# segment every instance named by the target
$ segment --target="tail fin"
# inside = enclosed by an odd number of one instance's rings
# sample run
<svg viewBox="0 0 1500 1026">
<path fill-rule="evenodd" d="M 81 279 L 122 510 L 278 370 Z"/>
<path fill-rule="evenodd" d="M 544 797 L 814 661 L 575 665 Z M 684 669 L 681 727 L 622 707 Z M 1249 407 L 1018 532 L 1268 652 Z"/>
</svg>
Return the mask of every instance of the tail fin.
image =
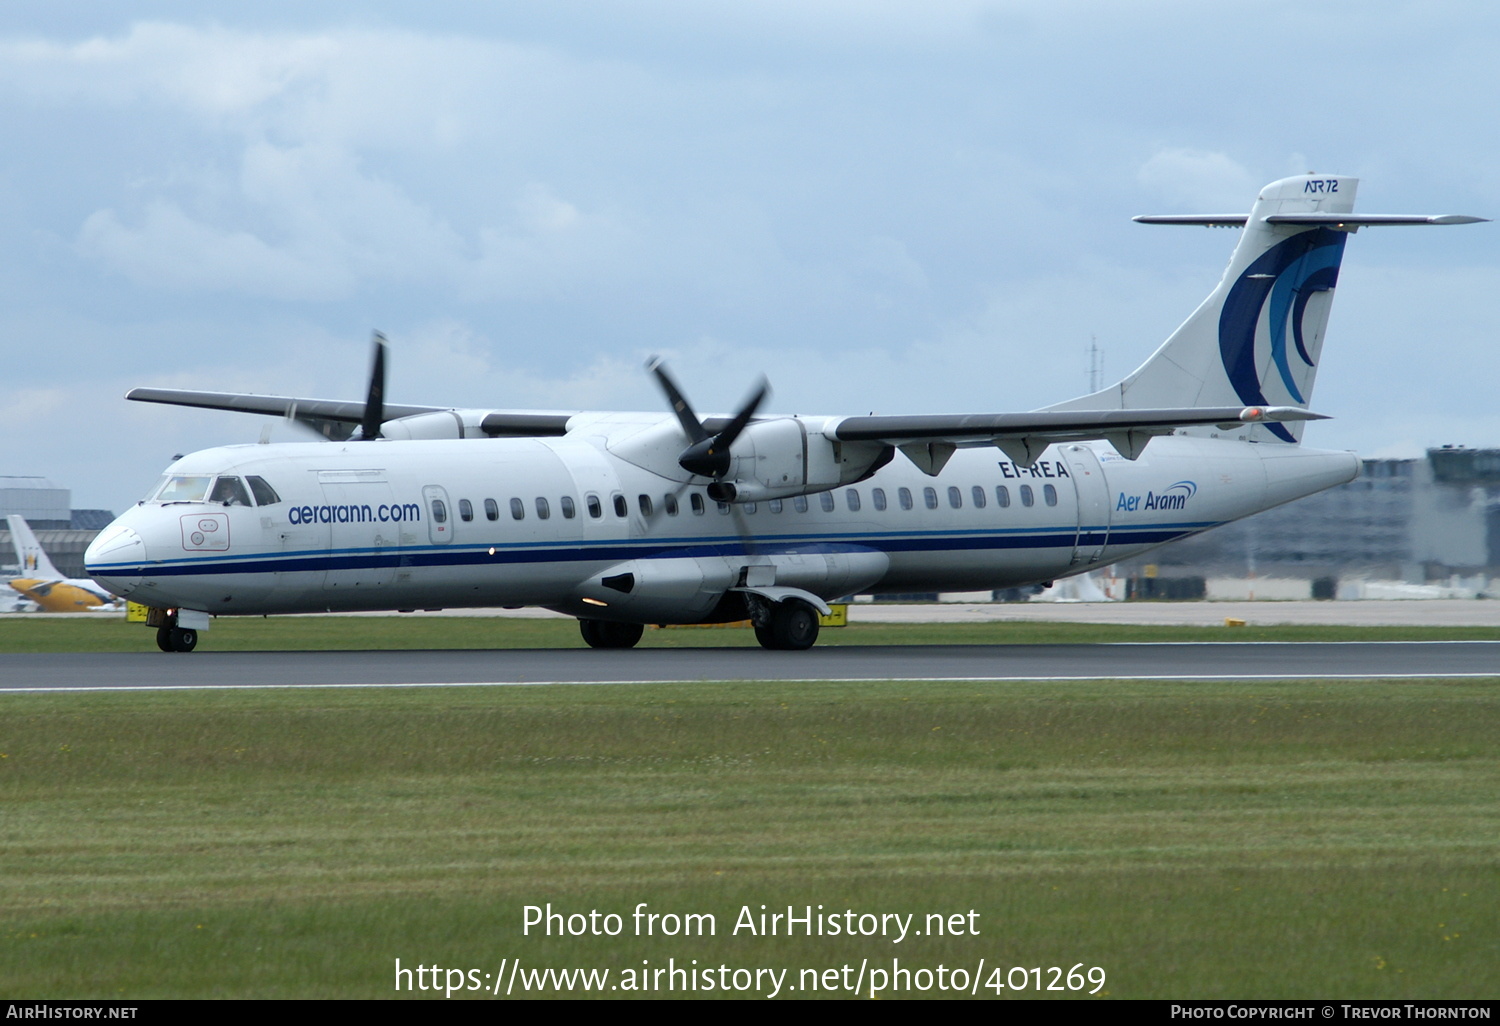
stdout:
<svg viewBox="0 0 1500 1026">
<path fill-rule="evenodd" d="M 53 565 L 41 546 L 26 520 L 21 516 L 11 515 L 6 518 L 20 569 L 20 576 L 40 578 L 50 580 L 61 580 L 62 576 Z"/>
<path fill-rule="evenodd" d="M 1360 226 L 1467 223 L 1483 219 L 1449 215 L 1353 215 L 1358 178 L 1308 175 L 1279 180 L 1262 189 L 1249 215 L 1190 215 L 1135 218 L 1144 223 L 1244 227 L 1224 276 L 1212 293 L 1143 365 L 1120 382 L 1101 391 L 1049 408 L 1059 410 L 1141 409 L 1222 406 L 1307 406 L 1311 397 L 1345 242 Z M 1301 439 L 1301 422 L 1256 424 L 1245 435 L 1256 440 L 1295 443 Z M 1192 433 L 1213 429 L 1180 429 Z"/>
</svg>

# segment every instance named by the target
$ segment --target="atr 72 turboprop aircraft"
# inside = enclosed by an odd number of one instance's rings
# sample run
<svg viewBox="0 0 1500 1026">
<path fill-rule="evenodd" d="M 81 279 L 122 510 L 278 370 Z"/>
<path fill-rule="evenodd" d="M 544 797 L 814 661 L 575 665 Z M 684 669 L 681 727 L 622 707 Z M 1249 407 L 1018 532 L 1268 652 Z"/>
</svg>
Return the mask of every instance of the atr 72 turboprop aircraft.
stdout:
<svg viewBox="0 0 1500 1026">
<path fill-rule="evenodd" d="M 767 649 L 805 649 L 814 643 L 828 599 L 852 593 L 987 589 L 1041 582 L 1089 570 L 1350 480 L 1359 470 L 1356 455 L 1301 446 L 1311 394 L 1345 241 L 1362 226 L 1474 223 L 1474 216 L 1353 214 L 1356 178 L 1309 175 L 1280 180 L 1263 189 L 1249 214 L 1139 217 L 1145 223 L 1243 227 L 1227 270 L 1213 292 L 1138 370 L 1099 392 L 1029 413 L 828 417 L 760 415 L 764 381 L 733 417 L 699 418 L 659 361 L 650 366 L 674 413 L 516 412 L 384 404 L 384 341 L 378 338 L 367 400 L 361 403 L 141 388 L 129 399 L 285 416 L 315 427 L 328 441 L 218 447 L 179 458 L 150 495 L 102 532 L 85 554 L 89 573 L 112 591 L 147 606 L 163 651 L 191 651 L 213 616 L 328 611 L 537 605 L 576 616 L 589 646 L 631 648 L 646 625 L 750 621 Z"/>
</svg>

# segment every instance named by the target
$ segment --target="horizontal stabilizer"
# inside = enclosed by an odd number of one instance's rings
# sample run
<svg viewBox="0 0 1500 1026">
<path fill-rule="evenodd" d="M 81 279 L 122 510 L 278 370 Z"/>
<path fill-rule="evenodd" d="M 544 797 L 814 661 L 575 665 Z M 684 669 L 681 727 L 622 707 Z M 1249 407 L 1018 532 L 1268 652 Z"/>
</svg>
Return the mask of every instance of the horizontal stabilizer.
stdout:
<svg viewBox="0 0 1500 1026">
<path fill-rule="evenodd" d="M 1132 218 L 1133 221 L 1146 224 L 1185 225 L 1215 227 L 1242 227 L 1248 219 L 1248 214 L 1221 214 L 1219 215 L 1139 215 Z"/>
<path fill-rule="evenodd" d="M 1320 226 L 1334 228 L 1344 228 L 1374 226 L 1426 225 L 1448 225 L 1480 223 L 1490 219 L 1467 215 L 1446 214 L 1442 215 L 1393 215 L 1338 213 L 1290 213 L 1269 215 L 1265 219 L 1266 223 L 1276 225 L 1292 225 L 1302 227 Z"/>
<path fill-rule="evenodd" d="M 1441 215 L 1391 215 L 1324 212 L 1270 214 L 1262 219 L 1266 224 L 1302 227 L 1325 227 L 1337 230 L 1356 230 L 1361 227 L 1415 225 L 1454 225 L 1486 222 L 1490 219 L 1466 215 L 1447 214 Z M 1237 227 L 1247 224 L 1249 214 L 1226 215 L 1144 215 L 1133 217 L 1134 221 L 1146 224 L 1189 225 L 1216 227 Z"/>
</svg>

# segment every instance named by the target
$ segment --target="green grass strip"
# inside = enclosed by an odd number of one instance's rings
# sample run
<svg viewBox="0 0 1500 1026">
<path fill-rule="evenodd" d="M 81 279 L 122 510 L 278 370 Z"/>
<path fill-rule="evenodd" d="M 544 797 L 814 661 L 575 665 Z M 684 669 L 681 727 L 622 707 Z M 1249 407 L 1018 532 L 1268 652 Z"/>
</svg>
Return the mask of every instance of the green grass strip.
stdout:
<svg viewBox="0 0 1500 1026">
<path fill-rule="evenodd" d="M 1500 692 L 1492 682 L 833 684 L 779 683 L 342 691 L 6 695 L 0 705 L 0 997 L 395 997 L 395 962 L 490 972 L 517 956 L 531 967 L 635 969 L 677 963 L 820 970 L 866 960 L 886 966 L 1104 966 L 1107 997 L 1492 997 L 1500 947 Z M 978 935 L 874 938 L 734 935 L 740 909 L 761 907 L 977 915 Z M 714 936 L 523 936 L 523 906 L 549 904 L 561 912 L 713 914 Z"/>
</svg>

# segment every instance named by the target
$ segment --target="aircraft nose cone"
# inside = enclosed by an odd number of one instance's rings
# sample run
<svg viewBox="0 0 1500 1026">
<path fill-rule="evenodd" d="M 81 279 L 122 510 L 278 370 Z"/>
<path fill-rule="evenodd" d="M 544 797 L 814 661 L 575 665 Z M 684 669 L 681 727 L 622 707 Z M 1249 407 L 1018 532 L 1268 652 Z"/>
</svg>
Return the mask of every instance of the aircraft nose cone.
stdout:
<svg viewBox="0 0 1500 1026">
<path fill-rule="evenodd" d="M 100 534 L 87 548 L 84 559 L 87 573 L 116 595 L 127 596 L 140 584 L 146 562 L 146 548 L 140 534 L 128 527 L 113 525 Z"/>
</svg>

